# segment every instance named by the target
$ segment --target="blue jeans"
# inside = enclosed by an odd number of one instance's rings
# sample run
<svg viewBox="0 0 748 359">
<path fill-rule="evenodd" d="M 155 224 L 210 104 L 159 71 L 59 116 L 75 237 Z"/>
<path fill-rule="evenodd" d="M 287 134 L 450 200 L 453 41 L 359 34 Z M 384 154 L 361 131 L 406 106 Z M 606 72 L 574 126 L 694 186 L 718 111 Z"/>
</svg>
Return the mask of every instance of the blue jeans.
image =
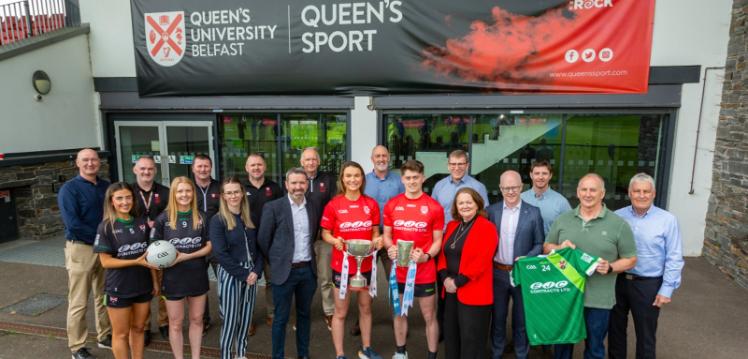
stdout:
<svg viewBox="0 0 748 359">
<path fill-rule="evenodd" d="M 504 351 L 506 339 L 506 321 L 508 314 L 508 309 L 510 297 L 513 303 L 512 318 L 512 328 L 515 350 L 515 354 L 518 359 L 523 359 L 528 357 L 529 348 L 526 330 L 522 296 L 520 288 L 516 288 L 511 285 L 508 271 L 497 269 L 493 269 L 493 286 L 494 302 L 493 307 L 492 342 L 492 358 L 499 359 L 502 357 Z"/>
<path fill-rule="evenodd" d="M 285 358 L 284 352 L 286 327 L 289 320 L 291 305 L 295 295 L 296 307 L 296 343 L 298 356 L 309 356 L 310 328 L 311 323 L 310 314 L 313 297 L 317 287 L 316 279 L 311 266 L 292 269 L 286 282 L 280 285 L 273 284 L 274 317 L 272 327 L 272 358 Z"/>
<path fill-rule="evenodd" d="M 604 309 L 584 307 L 584 315 L 587 332 L 587 338 L 585 341 L 584 359 L 605 359 L 605 348 L 604 341 L 608 331 L 610 313 L 610 309 Z M 554 346 L 554 359 L 572 359 L 574 344 L 560 344 Z"/>
</svg>

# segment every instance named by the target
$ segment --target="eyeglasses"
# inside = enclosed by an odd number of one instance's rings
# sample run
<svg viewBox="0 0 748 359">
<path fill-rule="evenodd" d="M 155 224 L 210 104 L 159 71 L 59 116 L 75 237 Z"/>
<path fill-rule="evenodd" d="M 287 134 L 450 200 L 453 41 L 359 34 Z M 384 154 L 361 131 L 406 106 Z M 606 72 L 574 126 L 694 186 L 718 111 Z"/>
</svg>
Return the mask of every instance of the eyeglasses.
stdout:
<svg viewBox="0 0 748 359">
<path fill-rule="evenodd" d="M 448 166 L 453 167 L 463 167 L 467 165 L 467 163 L 465 162 L 453 163 L 455 162 L 450 162 L 449 161 Z"/>
<path fill-rule="evenodd" d="M 228 192 L 224 192 L 224 195 L 228 197 L 232 197 L 238 195 L 242 195 L 242 191 L 226 191 Z"/>
<path fill-rule="evenodd" d="M 522 186 L 512 186 L 510 187 L 500 187 L 500 190 L 505 193 L 519 192 L 522 188 Z"/>
</svg>

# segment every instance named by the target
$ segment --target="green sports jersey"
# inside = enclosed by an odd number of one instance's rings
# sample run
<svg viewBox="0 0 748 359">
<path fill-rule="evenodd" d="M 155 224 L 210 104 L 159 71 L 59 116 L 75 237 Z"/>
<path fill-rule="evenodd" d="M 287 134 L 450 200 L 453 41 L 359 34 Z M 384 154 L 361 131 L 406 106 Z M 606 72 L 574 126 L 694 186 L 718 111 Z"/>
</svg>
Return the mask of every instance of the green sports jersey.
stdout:
<svg viewBox="0 0 748 359">
<path fill-rule="evenodd" d="M 554 251 L 546 256 L 528 257 L 522 258 L 515 263 L 511 276 L 513 285 L 520 287 L 523 300 L 527 335 L 531 345 L 574 343 L 586 338 L 586 329 L 584 319 L 584 296 L 586 280 L 597 268 L 599 258 L 575 249 L 565 248 Z"/>
</svg>

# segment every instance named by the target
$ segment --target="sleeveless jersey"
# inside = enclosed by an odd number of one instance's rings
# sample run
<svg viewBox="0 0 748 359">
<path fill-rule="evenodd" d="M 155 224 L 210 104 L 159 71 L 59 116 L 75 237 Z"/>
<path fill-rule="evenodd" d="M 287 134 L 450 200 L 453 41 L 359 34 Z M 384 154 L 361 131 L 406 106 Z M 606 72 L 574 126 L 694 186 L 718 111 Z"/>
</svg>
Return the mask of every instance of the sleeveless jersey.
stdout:
<svg viewBox="0 0 748 359">
<path fill-rule="evenodd" d="M 531 345 L 574 343 L 586 338 L 586 329 L 584 319 L 584 301 L 586 278 L 593 274 L 598 264 L 599 258 L 569 247 L 557 250 L 546 256 L 528 257 L 522 258 L 516 262 L 511 274 L 512 284 L 521 288 L 524 306 L 527 336 Z"/>
</svg>

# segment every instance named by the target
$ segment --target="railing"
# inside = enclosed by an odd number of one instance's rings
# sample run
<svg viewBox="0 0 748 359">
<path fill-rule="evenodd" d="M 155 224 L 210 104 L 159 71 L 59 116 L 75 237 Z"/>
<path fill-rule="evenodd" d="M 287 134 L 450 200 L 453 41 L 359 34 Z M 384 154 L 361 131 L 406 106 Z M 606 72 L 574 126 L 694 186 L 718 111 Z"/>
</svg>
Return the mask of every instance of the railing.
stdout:
<svg viewBox="0 0 748 359">
<path fill-rule="evenodd" d="M 80 20 L 78 14 L 77 0 L 19 0 L 11 2 L 0 0 L 0 46 L 6 45 L 66 27 L 79 25 Z"/>
</svg>

